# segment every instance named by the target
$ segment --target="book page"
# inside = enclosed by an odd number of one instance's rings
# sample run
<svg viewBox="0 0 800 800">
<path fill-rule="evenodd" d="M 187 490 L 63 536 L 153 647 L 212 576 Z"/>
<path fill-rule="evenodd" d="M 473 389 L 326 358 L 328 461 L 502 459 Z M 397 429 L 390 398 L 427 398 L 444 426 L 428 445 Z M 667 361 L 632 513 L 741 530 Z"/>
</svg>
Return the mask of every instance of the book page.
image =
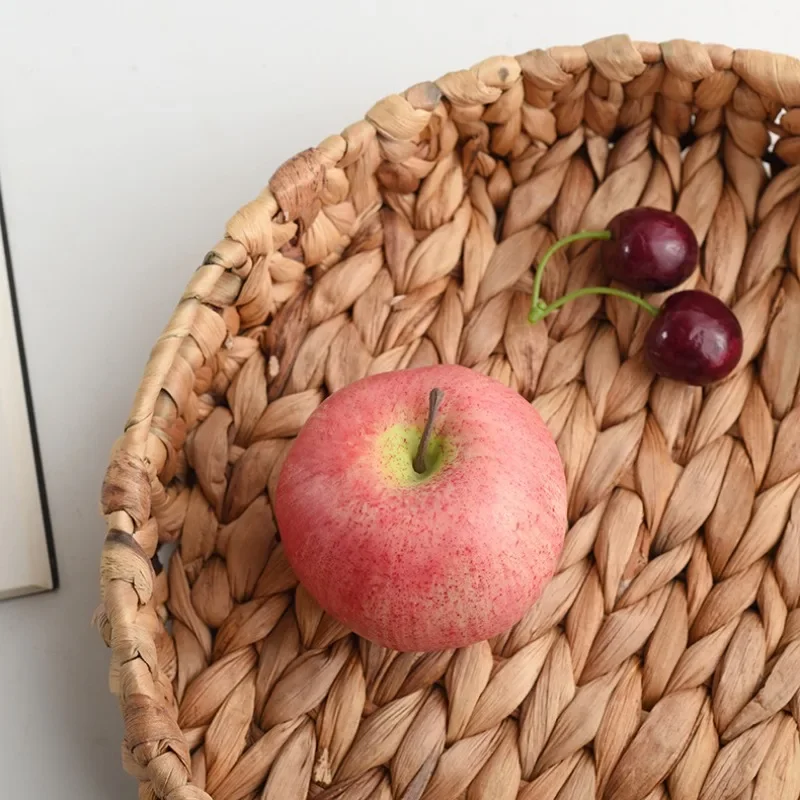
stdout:
<svg viewBox="0 0 800 800">
<path fill-rule="evenodd" d="M 0 248 L 0 599 L 52 589 L 54 581 L 50 563 L 45 515 L 38 479 L 33 433 L 28 411 L 22 363 L 16 330 L 14 305 L 5 248 Z"/>
</svg>

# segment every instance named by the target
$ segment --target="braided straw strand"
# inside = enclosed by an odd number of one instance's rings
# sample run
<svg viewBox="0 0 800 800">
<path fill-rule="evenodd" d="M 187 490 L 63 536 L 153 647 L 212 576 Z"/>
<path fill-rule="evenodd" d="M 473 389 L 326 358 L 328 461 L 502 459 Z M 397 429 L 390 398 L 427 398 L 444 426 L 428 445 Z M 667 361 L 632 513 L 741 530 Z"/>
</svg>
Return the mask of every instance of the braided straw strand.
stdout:
<svg viewBox="0 0 800 800">
<path fill-rule="evenodd" d="M 495 57 L 378 101 L 362 120 L 281 165 L 261 194 L 238 211 L 197 270 L 153 349 L 127 422 L 111 454 L 101 497 L 106 522 L 96 623 L 111 654 L 110 683 L 124 718 L 123 764 L 148 800 L 556 800 L 597 797 L 609 800 L 797 800 L 800 796 L 800 284 L 800 60 L 773 54 L 679 40 L 649 45 L 618 35 L 574 47 L 540 48 L 516 57 Z M 293 438 L 327 395 L 369 374 L 440 363 L 459 363 L 504 382 L 535 405 L 557 442 L 567 475 L 569 528 L 557 573 L 526 617 L 493 640 L 454 651 L 398 654 L 358 638 L 325 613 L 291 573 L 272 514 L 278 476 Z M 617 297 L 584 296 L 533 326 L 527 320 L 535 264 L 559 237 L 605 225 L 620 211 L 639 204 L 675 211 L 689 223 L 702 246 L 699 267 L 682 287 L 708 290 L 731 306 L 745 333 L 743 359 L 729 379 L 703 390 L 655 376 L 642 359 L 648 314 Z M 545 301 L 603 280 L 598 243 L 581 242 L 555 254 L 541 284 Z M 161 564 L 159 547 L 177 543 L 168 563 Z"/>
</svg>

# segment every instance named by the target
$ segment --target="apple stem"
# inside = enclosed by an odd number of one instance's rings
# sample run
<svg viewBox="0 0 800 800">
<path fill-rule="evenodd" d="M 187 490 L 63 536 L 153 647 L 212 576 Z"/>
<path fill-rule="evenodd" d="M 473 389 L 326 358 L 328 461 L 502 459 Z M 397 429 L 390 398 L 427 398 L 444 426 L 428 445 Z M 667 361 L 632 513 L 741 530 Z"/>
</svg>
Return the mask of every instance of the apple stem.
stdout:
<svg viewBox="0 0 800 800">
<path fill-rule="evenodd" d="M 444 392 L 440 388 L 435 388 L 431 390 L 429 397 L 429 408 L 428 415 L 416 455 L 413 461 L 413 468 L 419 475 L 426 471 L 427 467 L 425 458 L 430 440 L 433 431 L 433 427 L 437 413 L 444 396 Z"/>
</svg>

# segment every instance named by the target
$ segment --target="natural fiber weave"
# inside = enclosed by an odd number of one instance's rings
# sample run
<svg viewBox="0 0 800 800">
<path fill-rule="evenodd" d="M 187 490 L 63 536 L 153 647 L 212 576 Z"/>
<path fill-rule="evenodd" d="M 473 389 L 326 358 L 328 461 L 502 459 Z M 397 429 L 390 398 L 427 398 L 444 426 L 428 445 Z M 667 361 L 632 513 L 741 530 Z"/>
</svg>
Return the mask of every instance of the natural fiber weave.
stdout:
<svg viewBox="0 0 800 800">
<path fill-rule="evenodd" d="M 282 166 L 261 195 L 238 212 L 191 282 L 154 350 L 123 436 L 115 449 L 102 495 L 109 531 L 103 555 L 100 627 L 112 650 L 111 689 L 119 695 L 125 723 L 124 765 L 140 782 L 140 798 L 239 800 L 514 800 L 790 799 L 800 797 L 800 282 L 800 62 L 781 56 L 678 41 L 655 45 L 617 38 L 493 59 L 380 101 L 356 124 Z M 321 612 L 292 575 L 277 539 L 271 511 L 277 475 L 292 438 L 327 394 L 367 374 L 438 362 L 458 362 L 495 377 L 532 399 L 555 435 L 568 474 L 570 527 L 558 573 L 527 617 L 497 640 L 454 652 L 400 655 L 359 640 Z M 648 316 L 624 300 L 584 297 L 536 326 L 526 322 L 534 262 L 556 238 L 580 229 L 602 227 L 620 210 L 638 204 L 674 209 L 691 224 L 703 246 L 700 271 L 689 281 L 730 301 L 745 331 L 744 358 L 732 378 L 707 390 L 653 378 L 640 357 Z M 544 297 L 602 281 L 597 243 L 557 254 L 545 276 Z M 180 544 L 163 572 L 155 555 L 160 542 Z"/>
</svg>

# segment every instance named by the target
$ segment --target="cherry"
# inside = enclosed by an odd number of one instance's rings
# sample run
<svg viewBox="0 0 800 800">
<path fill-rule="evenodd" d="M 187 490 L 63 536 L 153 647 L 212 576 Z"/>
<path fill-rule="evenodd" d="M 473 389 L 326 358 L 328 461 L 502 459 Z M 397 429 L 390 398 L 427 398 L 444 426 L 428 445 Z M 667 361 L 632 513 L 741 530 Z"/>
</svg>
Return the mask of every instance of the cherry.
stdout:
<svg viewBox="0 0 800 800">
<path fill-rule="evenodd" d="M 528 320 L 534 324 L 573 300 L 587 295 L 610 295 L 626 299 L 639 305 L 655 319 L 645 336 L 645 358 L 656 374 L 693 385 L 704 385 L 726 378 L 740 362 L 743 350 L 743 333 L 736 316 L 720 299 L 706 292 L 694 290 L 679 291 L 668 297 L 659 309 L 641 297 L 614 286 L 584 287 L 569 293 L 548 304 L 541 296 L 543 270 L 553 253 L 572 242 L 588 239 L 603 239 L 619 256 L 612 269 L 621 269 L 627 263 L 632 271 L 623 278 L 627 284 L 663 290 L 684 281 L 694 268 L 697 257 L 697 242 L 687 224 L 673 215 L 653 209 L 634 209 L 629 213 L 623 212 L 615 217 L 608 231 L 582 231 L 563 238 L 549 248 L 536 268 Z M 658 278 L 662 283 L 646 282 Z"/>
<path fill-rule="evenodd" d="M 702 291 L 690 290 L 676 293 L 667 298 L 647 332 L 645 340 L 645 356 L 652 369 L 659 375 L 693 385 L 704 385 L 723 379 L 731 373 L 740 360 L 743 349 L 743 335 L 739 321 L 730 309 L 715 296 Z"/>
<path fill-rule="evenodd" d="M 601 259 L 607 274 L 613 279 L 639 292 L 661 292 L 676 287 L 688 278 L 695 269 L 698 256 L 698 243 L 694 233 L 685 220 L 673 213 L 649 207 L 638 207 L 622 211 L 613 218 L 608 227 L 610 235 L 602 244 Z"/>
</svg>

